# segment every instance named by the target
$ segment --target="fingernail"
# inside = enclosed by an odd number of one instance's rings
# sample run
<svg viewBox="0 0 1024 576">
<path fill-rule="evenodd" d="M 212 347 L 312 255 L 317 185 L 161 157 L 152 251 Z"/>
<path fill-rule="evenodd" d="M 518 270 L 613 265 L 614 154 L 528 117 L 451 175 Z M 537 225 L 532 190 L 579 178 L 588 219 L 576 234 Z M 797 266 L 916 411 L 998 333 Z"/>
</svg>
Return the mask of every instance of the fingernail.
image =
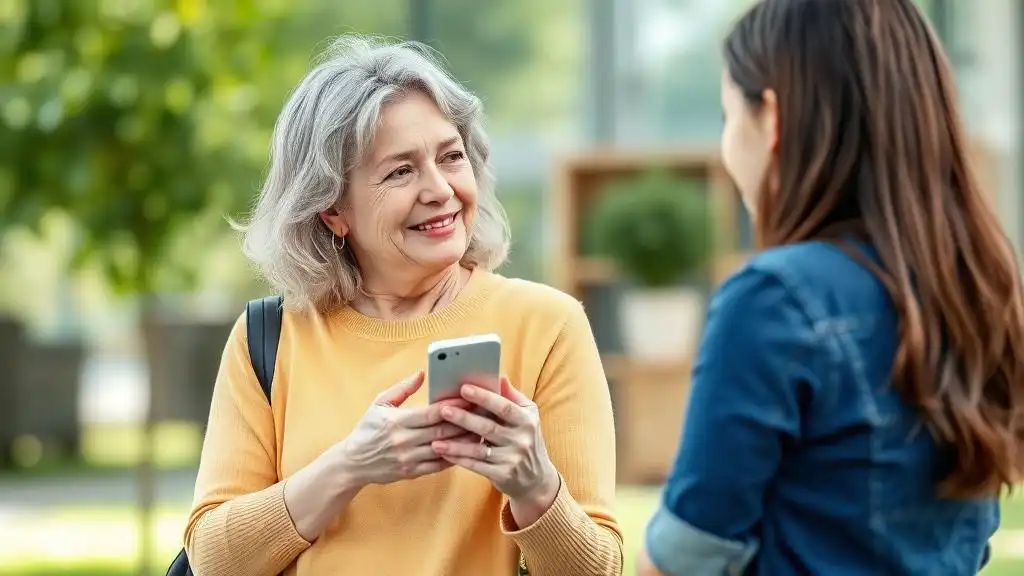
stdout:
<svg viewBox="0 0 1024 576">
<path fill-rule="evenodd" d="M 454 414 L 454 410 L 451 408 L 446 406 L 442 408 L 442 416 L 448 418 L 448 417 L 452 417 Z"/>
<path fill-rule="evenodd" d="M 448 443 L 441 441 L 435 441 L 433 444 L 433 449 L 436 451 L 446 451 L 448 447 Z"/>
<path fill-rule="evenodd" d="M 462 393 L 464 397 L 469 398 L 473 398 L 476 393 L 472 386 L 468 385 L 464 385 L 462 388 Z"/>
</svg>

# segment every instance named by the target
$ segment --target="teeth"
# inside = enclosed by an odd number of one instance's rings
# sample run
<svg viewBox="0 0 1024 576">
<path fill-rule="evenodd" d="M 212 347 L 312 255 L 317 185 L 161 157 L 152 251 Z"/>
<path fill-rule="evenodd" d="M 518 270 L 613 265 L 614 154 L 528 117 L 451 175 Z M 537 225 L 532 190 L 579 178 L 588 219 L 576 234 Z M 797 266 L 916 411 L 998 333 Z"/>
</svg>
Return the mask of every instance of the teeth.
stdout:
<svg viewBox="0 0 1024 576">
<path fill-rule="evenodd" d="M 422 225 L 416 226 L 416 229 L 420 231 L 426 231 L 438 228 L 442 228 L 448 226 L 452 224 L 454 220 L 454 216 L 449 216 L 444 220 Z"/>
</svg>

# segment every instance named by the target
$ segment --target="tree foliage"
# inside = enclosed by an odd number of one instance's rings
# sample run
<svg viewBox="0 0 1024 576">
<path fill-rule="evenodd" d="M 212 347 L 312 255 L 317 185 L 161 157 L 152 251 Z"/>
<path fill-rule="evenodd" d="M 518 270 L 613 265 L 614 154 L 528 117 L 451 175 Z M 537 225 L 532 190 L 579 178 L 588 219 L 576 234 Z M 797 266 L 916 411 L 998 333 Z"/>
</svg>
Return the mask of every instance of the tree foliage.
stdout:
<svg viewBox="0 0 1024 576">
<path fill-rule="evenodd" d="M 401 36 L 409 29 L 407 0 L 379 0 L 371 4 L 309 0 L 293 3 L 288 0 L 9 0 L 0 2 L 0 230 L 15 226 L 37 227 L 51 210 L 65 210 L 79 226 L 75 262 L 100 267 L 114 289 L 125 294 L 160 291 L 170 263 L 184 261 L 184 273 L 202 254 L 171 254 L 198 222 L 217 221 L 211 215 L 234 214 L 246 208 L 260 184 L 273 123 L 288 92 L 307 70 L 311 59 L 332 35 L 353 32 Z M 521 25 L 524 16 L 501 3 L 489 8 L 459 0 L 432 2 L 432 19 L 444 40 L 438 46 L 451 58 L 457 73 L 482 92 L 499 95 L 512 74 L 529 67 L 538 57 L 536 32 Z"/>
<path fill-rule="evenodd" d="M 49 210 L 67 210 L 80 225 L 76 262 L 99 263 L 116 290 L 135 292 L 154 291 L 156 274 L 172 238 L 209 210 L 232 212 L 243 206 L 254 188 L 261 126 L 267 122 L 259 90 L 249 81 L 274 64 L 281 39 L 277 23 L 289 8 L 282 2 L 245 1 L 207 4 L 201 1 L 11 0 L 0 5 L 0 219 L 0 226 L 37 225 Z"/>
</svg>

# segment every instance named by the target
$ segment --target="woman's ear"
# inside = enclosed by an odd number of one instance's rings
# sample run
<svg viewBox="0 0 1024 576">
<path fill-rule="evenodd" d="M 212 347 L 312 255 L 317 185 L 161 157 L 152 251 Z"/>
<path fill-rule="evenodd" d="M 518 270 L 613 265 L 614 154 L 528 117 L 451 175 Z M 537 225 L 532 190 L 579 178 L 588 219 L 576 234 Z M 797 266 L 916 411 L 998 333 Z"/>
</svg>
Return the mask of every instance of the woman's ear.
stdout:
<svg viewBox="0 0 1024 576">
<path fill-rule="evenodd" d="M 774 153 L 777 150 L 780 137 L 780 128 L 781 124 L 779 114 L 778 98 L 776 92 L 771 89 L 765 89 L 762 94 L 762 104 L 760 112 L 760 119 L 761 127 L 768 140 L 770 148 Z"/>
<path fill-rule="evenodd" d="M 323 222 L 336 236 L 345 237 L 349 231 L 349 226 L 343 213 L 336 208 L 332 208 L 319 212 L 319 217 Z"/>
</svg>

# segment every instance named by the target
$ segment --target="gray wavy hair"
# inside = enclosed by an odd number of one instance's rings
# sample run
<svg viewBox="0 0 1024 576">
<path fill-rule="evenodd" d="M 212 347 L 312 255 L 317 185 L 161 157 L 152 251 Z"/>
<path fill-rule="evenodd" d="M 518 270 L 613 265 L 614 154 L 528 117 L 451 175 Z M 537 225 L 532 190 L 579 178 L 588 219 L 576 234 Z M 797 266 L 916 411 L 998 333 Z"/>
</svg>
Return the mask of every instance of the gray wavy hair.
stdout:
<svg viewBox="0 0 1024 576">
<path fill-rule="evenodd" d="M 345 36 L 335 40 L 293 92 L 277 120 L 273 134 L 269 171 L 248 226 L 235 225 L 244 234 L 243 251 L 274 289 L 281 293 L 288 309 L 324 312 L 343 306 L 354 298 L 363 280 L 353 258 L 337 248 L 334 235 L 319 218 L 319 213 L 336 205 L 346 190 L 346 175 L 371 149 L 382 107 L 414 89 L 429 95 L 461 134 L 478 186 L 477 214 L 462 265 L 493 270 L 506 261 L 511 237 L 506 214 L 495 194 L 494 179 L 489 166 L 490 145 L 484 127 L 482 102 L 451 77 L 431 48 L 416 42 L 391 42 L 375 37 Z"/>
</svg>

